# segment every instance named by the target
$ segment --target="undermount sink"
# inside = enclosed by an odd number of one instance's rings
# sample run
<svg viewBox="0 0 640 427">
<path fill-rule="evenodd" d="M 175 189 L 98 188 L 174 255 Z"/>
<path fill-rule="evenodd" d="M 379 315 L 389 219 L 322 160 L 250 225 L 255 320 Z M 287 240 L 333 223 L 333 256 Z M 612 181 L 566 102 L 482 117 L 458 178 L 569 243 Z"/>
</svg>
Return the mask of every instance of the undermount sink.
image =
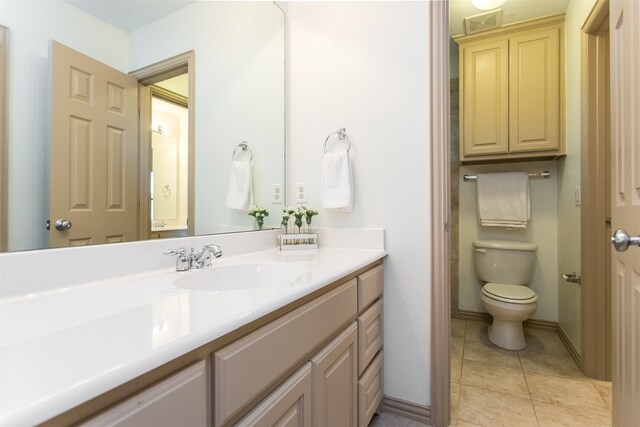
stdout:
<svg viewBox="0 0 640 427">
<path fill-rule="evenodd" d="M 285 287 L 304 283 L 309 280 L 309 269 L 303 265 L 274 262 L 262 262 L 260 263 L 252 263 L 228 265 L 214 265 L 209 268 L 189 273 L 179 278 L 174 281 L 175 286 L 190 290 L 215 291 L 228 291 L 269 287 Z"/>
</svg>

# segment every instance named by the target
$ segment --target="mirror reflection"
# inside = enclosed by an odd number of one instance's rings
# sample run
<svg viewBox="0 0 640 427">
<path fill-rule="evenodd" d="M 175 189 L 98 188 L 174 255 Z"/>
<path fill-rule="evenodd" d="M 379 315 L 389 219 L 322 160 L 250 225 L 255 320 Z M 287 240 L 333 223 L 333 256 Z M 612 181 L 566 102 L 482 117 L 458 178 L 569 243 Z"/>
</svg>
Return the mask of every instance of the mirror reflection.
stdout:
<svg viewBox="0 0 640 427">
<path fill-rule="evenodd" d="M 67 239 L 61 246 L 251 230 L 256 229 L 255 219 L 248 215 L 246 205 L 229 205 L 230 193 L 239 190 L 247 192 L 247 199 L 271 212 L 264 226 L 277 228 L 281 203 L 272 203 L 274 186 L 284 185 L 284 13 L 272 2 L 217 2 L 203 1 L 129 2 L 44 0 L 34 1 L 4 0 L 0 2 L 0 24 L 9 28 L 7 98 L 6 103 L 7 133 L 8 204 L 2 208 L 8 215 L 8 251 L 53 247 L 51 237 L 81 230 L 80 237 Z M 98 123 L 72 109 L 60 120 L 55 109 L 68 102 L 55 98 L 51 40 L 137 80 L 139 111 L 134 131 L 107 124 L 106 152 L 99 151 L 98 138 L 87 130 Z M 73 215 L 99 209 L 121 213 L 128 209 L 135 217 L 134 231 L 95 231 L 112 220 L 74 219 Z M 98 78 L 72 64 L 76 77 L 66 95 L 78 98 L 95 93 L 89 84 Z M 234 166 L 246 153 L 234 156 L 234 150 L 243 142 L 251 146 L 252 156 L 241 188 L 234 184 Z M 106 95 L 112 110 L 126 97 L 123 85 L 110 85 Z M 93 188 L 99 167 L 107 170 L 104 188 Z M 62 163 L 69 178 L 61 183 L 51 179 Z M 187 53 L 193 58 L 188 67 L 171 60 Z M 68 230 L 56 231 L 56 220 L 66 220 L 72 225 Z M 67 147 L 59 149 L 52 142 L 62 133 Z M 134 201 L 125 203 L 127 189 L 136 192 Z M 57 203 L 65 207 L 67 213 L 52 212 Z M 133 171 L 122 165 L 134 158 Z M 144 113 L 147 100 L 151 111 Z M 132 143 L 136 148 L 131 155 L 129 149 Z M 51 231 L 44 228 L 49 219 Z M 122 15 L 112 13 L 120 7 Z M 188 73 L 181 83 L 179 75 Z"/>
<path fill-rule="evenodd" d="M 188 74 L 182 75 L 156 83 L 152 89 L 151 142 L 150 199 L 151 227 L 151 238 L 176 237 L 183 237 L 188 235 L 188 199 L 189 195 L 188 144 L 189 117 L 188 112 Z"/>
</svg>

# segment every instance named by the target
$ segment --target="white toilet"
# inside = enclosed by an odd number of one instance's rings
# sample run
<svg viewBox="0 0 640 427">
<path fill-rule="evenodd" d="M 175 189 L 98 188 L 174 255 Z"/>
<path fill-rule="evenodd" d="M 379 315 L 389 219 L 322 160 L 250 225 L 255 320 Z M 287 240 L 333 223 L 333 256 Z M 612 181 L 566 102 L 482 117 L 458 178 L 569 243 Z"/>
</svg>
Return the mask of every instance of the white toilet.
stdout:
<svg viewBox="0 0 640 427">
<path fill-rule="evenodd" d="M 534 291 L 527 287 L 533 275 L 537 245 L 530 243 L 522 242 L 487 240 L 475 240 L 473 244 L 473 259 L 477 278 L 483 282 L 481 298 L 487 311 L 493 316 L 493 322 L 488 331 L 489 340 L 498 346 L 510 350 L 519 350 L 526 347 L 522 323 L 533 315 L 537 308 L 538 297 Z"/>
</svg>

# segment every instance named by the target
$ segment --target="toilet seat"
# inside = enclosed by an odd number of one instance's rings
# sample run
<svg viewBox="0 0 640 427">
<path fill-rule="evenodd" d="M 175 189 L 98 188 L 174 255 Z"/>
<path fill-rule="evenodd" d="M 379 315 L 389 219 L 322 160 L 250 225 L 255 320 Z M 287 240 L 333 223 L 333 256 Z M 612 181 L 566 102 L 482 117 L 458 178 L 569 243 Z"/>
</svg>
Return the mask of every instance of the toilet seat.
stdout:
<svg viewBox="0 0 640 427">
<path fill-rule="evenodd" d="M 538 297 L 536 293 L 528 287 L 520 285 L 513 285 L 494 283 L 486 283 L 482 289 L 482 294 L 488 298 L 498 301 L 514 304 L 529 304 L 537 301 Z"/>
</svg>

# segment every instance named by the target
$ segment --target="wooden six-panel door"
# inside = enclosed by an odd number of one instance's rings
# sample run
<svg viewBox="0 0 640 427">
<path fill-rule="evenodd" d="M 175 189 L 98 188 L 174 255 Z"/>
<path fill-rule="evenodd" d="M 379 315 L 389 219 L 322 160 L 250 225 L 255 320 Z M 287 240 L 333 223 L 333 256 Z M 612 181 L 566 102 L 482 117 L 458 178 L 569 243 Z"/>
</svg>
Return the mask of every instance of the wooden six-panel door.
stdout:
<svg viewBox="0 0 640 427">
<path fill-rule="evenodd" d="M 51 70 L 50 221 L 50 247 L 75 246 L 136 240 L 138 236 L 137 224 L 138 164 L 137 123 L 137 80 L 100 62 L 52 40 L 50 48 Z M 65 230 L 57 230 L 55 225 L 57 220 L 68 220 L 71 226 Z"/>
<path fill-rule="evenodd" d="M 611 78 L 612 178 L 612 229 L 621 229 L 633 236 L 640 235 L 640 3 L 636 0 L 611 0 L 610 7 Z M 613 356 L 612 361 L 613 405 L 613 426 L 640 426 L 640 247 L 631 246 L 625 251 L 620 252 L 613 250 L 612 269 Z"/>
</svg>

